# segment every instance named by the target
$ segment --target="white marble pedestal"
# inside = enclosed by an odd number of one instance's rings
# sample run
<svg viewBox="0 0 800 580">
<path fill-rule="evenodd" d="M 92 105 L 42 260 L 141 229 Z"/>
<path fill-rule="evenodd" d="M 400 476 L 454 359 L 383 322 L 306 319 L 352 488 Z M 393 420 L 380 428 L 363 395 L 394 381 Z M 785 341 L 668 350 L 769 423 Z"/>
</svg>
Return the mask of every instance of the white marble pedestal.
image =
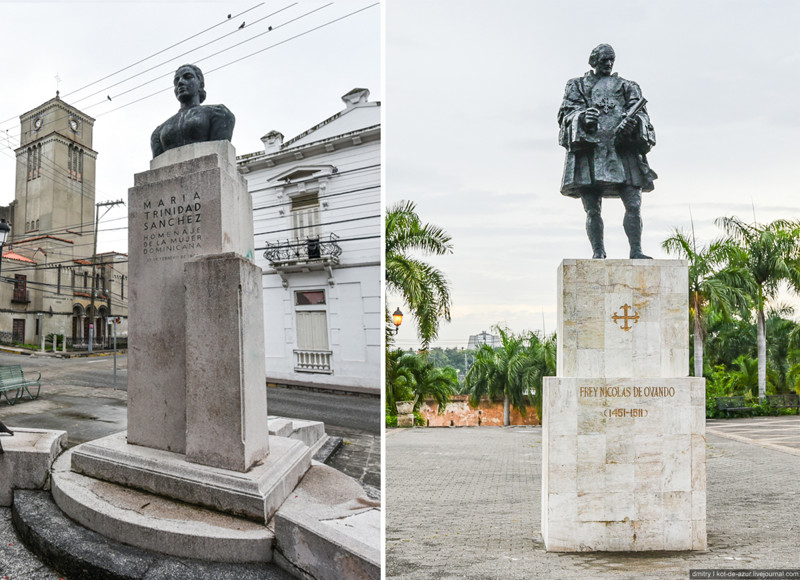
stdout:
<svg viewBox="0 0 800 580">
<path fill-rule="evenodd" d="M 543 397 L 542 535 L 548 551 L 595 551 L 706 550 L 705 380 L 688 377 L 688 269 L 684 261 L 646 260 L 564 260 L 559 268 L 558 376 L 545 379 Z"/>
</svg>

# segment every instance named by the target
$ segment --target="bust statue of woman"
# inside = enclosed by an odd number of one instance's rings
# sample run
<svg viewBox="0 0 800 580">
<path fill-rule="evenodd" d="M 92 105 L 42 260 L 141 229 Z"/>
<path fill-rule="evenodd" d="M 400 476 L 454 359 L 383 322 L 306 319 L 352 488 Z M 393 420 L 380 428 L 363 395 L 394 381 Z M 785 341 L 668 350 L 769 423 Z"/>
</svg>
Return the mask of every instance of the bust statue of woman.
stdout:
<svg viewBox="0 0 800 580">
<path fill-rule="evenodd" d="M 231 139 L 236 117 L 223 105 L 201 105 L 206 96 L 202 71 L 196 65 L 182 65 L 176 72 L 173 80 L 175 96 L 181 104 L 178 113 L 156 128 L 151 137 L 151 149 L 154 158 L 168 150 L 192 143 Z"/>
</svg>

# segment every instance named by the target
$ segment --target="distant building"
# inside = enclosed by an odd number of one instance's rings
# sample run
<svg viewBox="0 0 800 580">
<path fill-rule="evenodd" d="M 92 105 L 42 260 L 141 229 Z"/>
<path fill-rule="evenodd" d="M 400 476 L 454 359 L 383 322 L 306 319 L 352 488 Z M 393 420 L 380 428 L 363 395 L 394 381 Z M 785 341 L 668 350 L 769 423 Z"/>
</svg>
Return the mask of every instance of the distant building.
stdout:
<svg viewBox="0 0 800 580">
<path fill-rule="evenodd" d="M 501 338 L 497 335 L 493 335 L 483 331 L 476 335 L 470 335 L 467 348 L 473 350 L 479 348 L 480 345 L 487 344 L 492 347 L 498 347 L 502 346 Z"/>
<path fill-rule="evenodd" d="M 290 140 L 275 130 L 263 136 L 264 150 L 239 157 L 239 164 L 253 198 L 257 264 L 263 269 L 266 362 L 268 382 L 379 392 L 382 323 L 381 298 L 381 272 L 380 103 L 368 100 L 369 90 L 356 88 L 342 97 L 346 108 Z"/>
<path fill-rule="evenodd" d="M 98 255 L 93 263 L 92 257 L 95 250 L 95 164 L 98 153 L 92 149 L 94 119 L 56 97 L 20 116 L 20 147 L 15 150 L 17 164 L 16 171 L 15 199 L 8 207 L 0 207 L 0 217 L 5 217 L 11 225 L 11 233 L 3 251 L 0 290 L 0 342 L 40 343 L 41 335 L 63 334 L 76 345 L 87 344 L 90 324 L 95 324 L 96 343 L 100 344 L 106 336 L 109 317 L 127 317 L 127 255 L 113 252 Z M 94 310 L 91 302 L 94 291 Z"/>
</svg>

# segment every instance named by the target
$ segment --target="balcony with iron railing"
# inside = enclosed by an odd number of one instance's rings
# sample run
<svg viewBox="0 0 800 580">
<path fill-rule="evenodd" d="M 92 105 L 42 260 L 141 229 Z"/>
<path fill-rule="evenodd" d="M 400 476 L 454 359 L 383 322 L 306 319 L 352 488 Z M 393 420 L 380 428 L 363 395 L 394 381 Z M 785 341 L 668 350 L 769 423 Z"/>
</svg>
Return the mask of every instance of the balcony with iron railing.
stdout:
<svg viewBox="0 0 800 580">
<path fill-rule="evenodd" d="M 295 372 L 319 373 L 330 374 L 333 372 L 331 366 L 332 351 L 322 350 L 294 350 L 295 360 Z"/>
<path fill-rule="evenodd" d="M 289 240 L 272 243 L 267 242 L 264 256 L 275 269 L 285 271 L 296 271 L 322 269 L 338 264 L 342 250 L 336 234 L 331 233 L 327 236 L 311 237 L 301 240 Z"/>
</svg>

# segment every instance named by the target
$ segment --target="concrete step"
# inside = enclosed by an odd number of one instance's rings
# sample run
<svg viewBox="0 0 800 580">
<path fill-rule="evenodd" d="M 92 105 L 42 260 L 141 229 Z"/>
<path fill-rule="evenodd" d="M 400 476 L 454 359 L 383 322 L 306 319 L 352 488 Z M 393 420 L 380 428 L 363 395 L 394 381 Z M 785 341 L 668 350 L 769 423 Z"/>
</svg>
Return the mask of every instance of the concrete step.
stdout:
<svg viewBox="0 0 800 580">
<path fill-rule="evenodd" d="M 80 524 L 113 540 L 141 548 L 175 556 L 219 562 L 251 563 L 272 561 L 273 534 L 264 524 L 210 510 L 79 474 L 70 470 L 73 449 L 61 454 L 53 466 L 52 491 L 55 502 L 65 514 Z"/>
<path fill-rule="evenodd" d="M 49 566 L 68 578 L 100 580 L 196 580 L 202 578 L 213 578 L 217 580 L 289 580 L 293 577 L 273 564 L 239 564 L 210 562 L 193 559 L 173 557 L 120 543 L 85 528 L 68 518 L 55 504 L 49 492 L 16 490 L 14 494 L 14 503 L 12 509 L 12 520 L 15 528 L 25 545 Z"/>
</svg>

